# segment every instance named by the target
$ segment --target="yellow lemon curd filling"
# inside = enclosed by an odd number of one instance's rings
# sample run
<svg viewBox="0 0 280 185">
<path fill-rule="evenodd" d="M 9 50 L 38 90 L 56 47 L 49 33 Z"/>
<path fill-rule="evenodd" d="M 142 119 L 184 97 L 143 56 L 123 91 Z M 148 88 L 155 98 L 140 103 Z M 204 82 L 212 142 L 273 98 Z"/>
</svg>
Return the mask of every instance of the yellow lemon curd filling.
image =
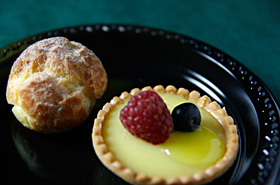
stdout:
<svg viewBox="0 0 280 185">
<path fill-rule="evenodd" d="M 135 172 L 148 174 L 150 177 L 159 176 L 167 178 L 170 177 L 178 177 L 184 175 L 191 175 L 196 172 L 204 170 L 211 165 L 215 164 L 223 156 L 225 152 L 226 135 L 223 127 L 218 120 L 205 110 L 199 107 L 201 115 L 201 126 L 196 130 L 192 132 L 184 132 L 174 131 L 168 139 L 163 143 L 158 145 L 154 145 L 134 136 L 124 128 L 119 118 L 120 112 L 122 108 L 127 105 L 129 98 L 127 98 L 119 103 L 113 108 L 105 121 L 105 124 L 102 131 L 107 145 L 109 149 L 113 154 L 121 163 L 135 171 Z M 170 112 L 178 105 L 189 101 L 182 96 L 165 92 L 158 92 L 166 104 Z"/>
</svg>

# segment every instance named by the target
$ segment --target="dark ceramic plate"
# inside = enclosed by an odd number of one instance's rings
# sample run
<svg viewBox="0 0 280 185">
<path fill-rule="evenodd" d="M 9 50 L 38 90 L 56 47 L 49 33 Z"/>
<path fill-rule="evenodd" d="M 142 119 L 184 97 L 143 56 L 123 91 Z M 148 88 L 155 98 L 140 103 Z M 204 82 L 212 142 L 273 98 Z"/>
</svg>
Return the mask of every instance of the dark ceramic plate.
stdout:
<svg viewBox="0 0 280 185">
<path fill-rule="evenodd" d="M 165 86 L 171 84 L 191 90 L 199 90 L 202 95 L 206 94 L 226 108 L 237 124 L 240 136 L 240 147 L 237 159 L 231 168 L 222 176 L 211 183 L 214 184 L 276 184 L 279 171 L 279 106 L 273 96 L 262 81 L 244 66 L 234 59 L 221 51 L 195 39 L 170 32 L 155 29 L 133 26 L 109 25 L 90 25 L 61 29 L 40 34 L 20 40 L 0 50 L 0 79 L 1 91 L 0 101 L 2 138 L 2 154 L 7 155 L 2 158 L 1 168 L 5 171 L 3 175 L 10 184 L 114 184 L 126 184 L 125 182 L 106 169 L 97 158 L 92 147 L 91 134 L 94 119 L 99 109 L 114 96 L 119 95 L 123 91 L 129 91 L 135 87 L 141 88 L 147 85 L 153 86 L 160 84 Z M 7 104 L 5 97 L 6 86 L 10 69 L 14 61 L 25 48 L 36 41 L 53 36 L 65 36 L 71 40 L 80 42 L 93 50 L 103 63 L 109 78 L 108 88 L 104 96 L 97 103 L 92 113 L 83 125 L 71 131 L 65 133 L 49 135 L 36 133 L 25 128 L 16 120 L 11 111 L 11 106 Z"/>
</svg>

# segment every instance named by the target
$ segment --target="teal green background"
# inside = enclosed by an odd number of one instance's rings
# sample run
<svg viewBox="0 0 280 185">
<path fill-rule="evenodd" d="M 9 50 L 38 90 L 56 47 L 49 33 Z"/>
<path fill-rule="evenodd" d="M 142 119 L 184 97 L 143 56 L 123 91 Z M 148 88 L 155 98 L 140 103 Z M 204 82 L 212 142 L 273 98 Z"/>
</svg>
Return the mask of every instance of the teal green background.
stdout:
<svg viewBox="0 0 280 185">
<path fill-rule="evenodd" d="M 84 0 L 77 1 L 68 0 L 2 0 L 0 3 L 0 48 L 25 37 L 51 30 L 65 27 L 89 24 L 127 24 L 144 26 L 167 30 L 195 38 L 211 45 L 229 54 L 247 67 L 261 79 L 268 87 L 279 102 L 280 98 L 279 76 L 280 70 L 280 1 L 274 0 L 263 1 L 253 0 L 246 1 L 238 0 L 233 1 L 215 0 L 190 1 L 186 0 Z"/>
</svg>

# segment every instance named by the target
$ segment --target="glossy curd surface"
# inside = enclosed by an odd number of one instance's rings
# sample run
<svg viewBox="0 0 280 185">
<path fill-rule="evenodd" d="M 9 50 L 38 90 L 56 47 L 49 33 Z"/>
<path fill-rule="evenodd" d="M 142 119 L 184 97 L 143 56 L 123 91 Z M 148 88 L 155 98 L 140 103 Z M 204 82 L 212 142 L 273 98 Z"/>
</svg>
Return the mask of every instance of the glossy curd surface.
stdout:
<svg viewBox="0 0 280 185">
<path fill-rule="evenodd" d="M 164 143 L 158 145 L 154 145 L 136 137 L 129 133 L 123 126 L 119 118 L 120 110 L 126 105 L 130 98 L 127 98 L 112 109 L 106 120 L 102 131 L 108 148 L 121 163 L 137 172 L 142 172 L 152 176 L 172 177 L 173 176 L 191 175 L 198 171 L 204 170 L 211 165 L 215 164 L 225 153 L 225 132 L 221 124 L 209 113 L 203 109 L 199 108 L 200 110 L 202 119 L 200 128 L 193 132 L 182 132 L 174 131 L 171 135 Z M 187 101 L 183 96 L 170 93 L 163 92 L 158 94 L 162 97 L 170 112 L 178 105 Z"/>
</svg>

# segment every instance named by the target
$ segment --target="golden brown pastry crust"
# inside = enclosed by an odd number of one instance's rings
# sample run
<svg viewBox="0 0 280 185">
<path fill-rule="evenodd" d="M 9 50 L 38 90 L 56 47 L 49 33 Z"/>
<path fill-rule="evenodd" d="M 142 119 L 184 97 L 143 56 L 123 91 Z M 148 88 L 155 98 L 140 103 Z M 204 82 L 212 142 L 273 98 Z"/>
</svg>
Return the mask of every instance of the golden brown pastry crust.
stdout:
<svg viewBox="0 0 280 185">
<path fill-rule="evenodd" d="M 213 103 L 207 95 L 201 97 L 197 91 L 190 92 L 183 88 L 176 89 L 174 86 L 170 85 L 165 88 L 159 85 L 152 88 L 149 86 L 145 87 L 141 90 L 137 88 L 133 89 L 130 93 L 124 92 L 118 97 L 114 97 L 110 102 L 105 104 L 101 110 L 100 110 L 94 123 L 92 135 L 93 144 L 96 154 L 105 166 L 113 172 L 127 181 L 133 184 L 183 184 L 187 185 L 194 184 L 202 184 L 211 181 L 224 173 L 233 163 L 237 155 L 239 144 L 239 137 L 237 132 L 237 128 L 233 121 L 232 117 L 228 116 L 226 110 L 213 100 Z M 128 167 L 119 162 L 109 150 L 102 135 L 102 129 L 106 119 L 111 109 L 121 101 L 135 95 L 141 91 L 145 91 L 148 90 L 153 90 L 157 92 L 164 91 L 184 96 L 187 99 L 209 112 L 218 119 L 225 129 L 226 135 L 226 151 L 223 157 L 215 164 L 209 167 L 205 171 L 198 172 L 193 175 L 188 175 L 181 177 L 161 178 L 163 177 L 151 177 L 146 174 L 135 172 Z"/>
<path fill-rule="evenodd" d="M 105 91 L 107 86 L 107 74 L 101 62 L 93 52 L 81 44 L 67 39 L 63 37 L 55 37 L 39 41 L 30 46 L 17 58 L 12 67 L 9 78 L 7 87 L 6 96 L 8 103 L 14 105 L 13 111 L 15 115 L 23 125 L 35 131 L 47 133 L 59 132 L 69 130 L 81 124 L 88 116 L 94 104 L 95 100 L 101 97 Z"/>
</svg>

